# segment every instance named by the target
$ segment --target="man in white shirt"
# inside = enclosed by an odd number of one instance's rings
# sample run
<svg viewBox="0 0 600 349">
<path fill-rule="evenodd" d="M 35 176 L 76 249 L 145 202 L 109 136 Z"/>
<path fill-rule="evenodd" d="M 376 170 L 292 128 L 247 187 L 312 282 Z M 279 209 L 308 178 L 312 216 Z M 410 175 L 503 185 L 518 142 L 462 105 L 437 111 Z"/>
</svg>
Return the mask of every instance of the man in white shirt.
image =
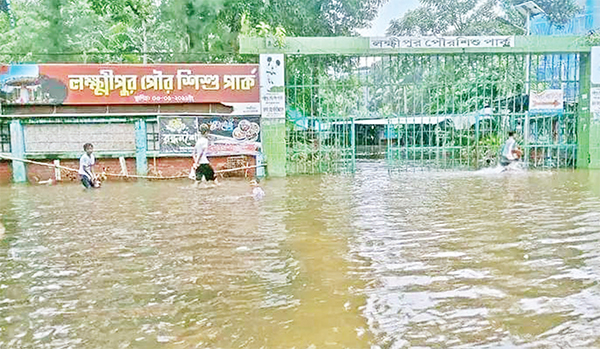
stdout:
<svg viewBox="0 0 600 349">
<path fill-rule="evenodd" d="M 93 171 L 93 167 L 95 164 L 95 158 L 93 154 L 93 145 L 90 143 L 85 143 L 83 147 L 85 153 L 81 157 L 79 162 L 80 164 L 78 173 L 79 173 L 83 186 L 87 189 L 91 188 L 98 187 L 98 184 L 96 180 L 96 176 Z"/>
<path fill-rule="evenodd" d="M 500 160 L 500 164 L 505 167 L 516 161 L 520 158 L 520 150 L 517 148 L 516 141 L 514 138 L 514 133 L 512 130 L 508 133 L 509 137 L 504 144 L 502 148 L 501 156 Z"/>
<path fill-rule="evenodd" d="M 204 180 L 208 181 L 212 181 L 216 184 L 218 184 L 214 171 L 207 157 L 208 148 L 209 142 L 207 136 L 209 132 L 209 126 L 203 123 L 200 127 L 200 135 L 194 148 L 192 155 L 194 162 L 194 166 L 196 173 L 196 181 L 198 182 Z"/>
</svg>

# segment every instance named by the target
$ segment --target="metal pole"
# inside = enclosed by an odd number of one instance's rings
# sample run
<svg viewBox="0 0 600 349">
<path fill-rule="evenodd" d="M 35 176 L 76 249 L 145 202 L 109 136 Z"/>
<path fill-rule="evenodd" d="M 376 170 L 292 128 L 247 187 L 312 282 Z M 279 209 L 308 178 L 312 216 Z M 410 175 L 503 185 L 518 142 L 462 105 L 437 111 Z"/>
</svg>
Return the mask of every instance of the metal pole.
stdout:
<svg viewBox="0 0 600 349">
<path fill-rule="evenodd" d="M 351 165 L 353 174 L 356 170 L 356 137 L 355 124 L 355 120 L 354 116 L 351 116 L 350 135 L 350 140 L 352 152 L 352 161 Z"/>
<path fill-rule="evenodd" d="M 523 159 L 525 165 L 529 166 L 529 151 L 528 147 L 529 131 L 529 119 L 530 95 L 530 54 L 531 53 L 527 52 L 525 58 L 525 68 L 526 72 L 525 81 L 525 93 L 528 98 L 528 108 L 525 112 L 525 118 L 523 128 L 523 146 L 524 150 Z M 528 11 L 526 18 L 526 35 L 529 36 L 530 34 L 530 14 Z"/>
<path fill-rule="evenodd" d="M 11 29 L 15 27 L 15 21 L 14 16 L 11 9 L 11 2 L 10 0 L 6 0 L 5 5 L 6 3 L 6 11 L 9 17 L 10 25 Z"/>
<path fill-rule="evenodd" d="M 476 112 L 475 119 L 475 134 L 474 138 L 475 146 L 475 169 L 478 169 L 479 167 L 479 131 L 480 124 L 479 126 L 480 119 L 479 112 Z"/>
</svg>

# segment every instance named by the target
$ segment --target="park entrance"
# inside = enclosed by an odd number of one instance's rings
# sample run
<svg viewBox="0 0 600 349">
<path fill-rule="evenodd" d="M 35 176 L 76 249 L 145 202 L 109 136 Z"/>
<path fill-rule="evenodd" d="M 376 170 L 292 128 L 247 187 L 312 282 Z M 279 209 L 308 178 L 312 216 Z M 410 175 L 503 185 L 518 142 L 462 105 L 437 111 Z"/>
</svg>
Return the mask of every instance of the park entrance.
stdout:
<svg viewBox="0 0 600 349">
<path fill-rule="evenodd" d="M 354 171 L 356 159 L 385 159 L 391 171 L 475 169 L 496 166 L 503 143 L 509 131 L 515 131 L 517 139 L 524 151 L 523 162 L 530 168 L 575 168 L 578 164 L 578 128 L 583 114 L 580 103 L 581 85 L 582 49 L 563 46 L 562 41 L 535 43 L 531 37 L 510 38 L 513 46 L 453 48 L 382 47 L 373 48 L 373 39 L 365 38 L 344 38 L 348 46 L 325 39 L 296 38 L 284 48 L 268 48 L 269 42 L 253 42 L 261 51 L 282 50 L 286 53 L 286 173 L 293 174 Z M 585 65 L 589 56 L 583 53 Z"/>
</svg>

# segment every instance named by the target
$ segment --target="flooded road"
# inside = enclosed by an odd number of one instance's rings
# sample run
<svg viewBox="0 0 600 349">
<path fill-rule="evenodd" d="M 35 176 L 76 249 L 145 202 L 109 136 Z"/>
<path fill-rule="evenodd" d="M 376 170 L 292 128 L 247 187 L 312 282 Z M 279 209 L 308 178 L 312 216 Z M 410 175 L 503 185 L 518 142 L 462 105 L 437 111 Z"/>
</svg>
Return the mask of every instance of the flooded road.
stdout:
<svg viewBox="0 0 600 349">
<path fill-rule="evenodd" d="M 135 183 L 108 183 L 100 190 L 85 193 L 80 185 L 0 187 L 0 221 L 6 229 L 0 240 L 0 348 L 451 348 L 519 348 L 600 347 L 600 173 L 583 171 L 499 174 L 476 172 L 425 172 L 389 174 L 381 163 L 362 163 L 355 175 L 328 175 L 266 180 L 262 185 L 267 196 L 259 202 L 250 197 L 251 187 L 241 180 L 228 180 L 220 188 L 191 189 L 186 181 Z"/>
</svg>

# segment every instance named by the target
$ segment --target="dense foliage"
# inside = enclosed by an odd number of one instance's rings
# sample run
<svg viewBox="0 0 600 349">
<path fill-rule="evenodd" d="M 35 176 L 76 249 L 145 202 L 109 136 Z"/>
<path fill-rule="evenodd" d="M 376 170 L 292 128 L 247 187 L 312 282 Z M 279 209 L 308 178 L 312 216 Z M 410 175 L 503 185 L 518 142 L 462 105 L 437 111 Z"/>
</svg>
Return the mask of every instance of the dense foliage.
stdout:
<svg viewBox="0 0 600 349">
<path fill-rule="evenodd" d="M 0 60 L 5 61 L 49 61 L 142 62 L 145 54 L 148 62 L 181 61 L 228 61 L 236 59 L 237 38 L 240 33 L 257 34 L 267 28 L 272 28 L 288 36 L 319 36 L 354 35 L 356 30 L 367 26 L 376 14 L 379 7 L 385 0 L 309 0 L 300 2 L 289 0 L 11 0 L 11 11 L 16 23 L 11 27 L 8 10 L 0 12 Z"/>
<path fill-rule="evenodd" d="M 525 19 L 515 11 L 515 6 L 528 0 L 420 0 L 421 5 L 417 8 L 409 11 L 400 18 L 391 21 L 387 31 L 388 35 L 493 35 L 524 34 Z M 550 21 L 561 26 L 567 22 L 580 10 L 575 0 L 538 0 L 534 2 L 544 10 Z"/>
</svg>

